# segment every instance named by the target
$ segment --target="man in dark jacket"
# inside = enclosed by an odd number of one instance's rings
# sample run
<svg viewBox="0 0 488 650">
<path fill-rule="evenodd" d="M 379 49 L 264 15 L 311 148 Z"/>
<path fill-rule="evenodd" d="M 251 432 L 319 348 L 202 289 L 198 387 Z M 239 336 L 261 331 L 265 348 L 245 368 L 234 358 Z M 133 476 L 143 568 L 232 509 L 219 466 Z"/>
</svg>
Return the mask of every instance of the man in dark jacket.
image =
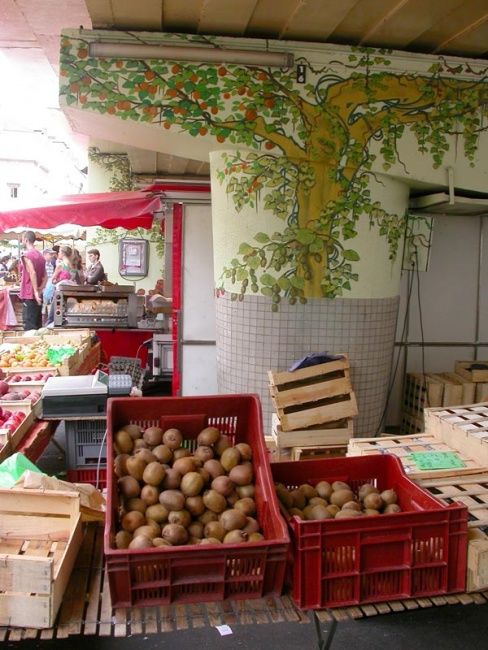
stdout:
<svg viewBox="0 0 488 650">
<path fill-rule="evenodd" d="M 90 249 L 87 253 L 90 264 L 87 269 L 86 274 L 86 283 L 88 284 L 95 285 L 105 279 L 105 272 L 103 266 L 100 261 L 100 253 L 98 249 Z"/>
</svg>

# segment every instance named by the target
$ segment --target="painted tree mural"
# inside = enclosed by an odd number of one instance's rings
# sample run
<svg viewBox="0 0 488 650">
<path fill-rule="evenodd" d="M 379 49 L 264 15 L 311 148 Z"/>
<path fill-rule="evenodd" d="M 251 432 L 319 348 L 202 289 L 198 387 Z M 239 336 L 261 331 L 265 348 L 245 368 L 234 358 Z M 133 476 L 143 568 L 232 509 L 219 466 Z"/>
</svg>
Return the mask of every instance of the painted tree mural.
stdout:
<svg viewBox="0 0 488 650">
<path fill-rule="evenodd" d="M 488 85 L 485 74 L 462 63 L 454 68 L 439 57 L 426 74 L 391 73 L 388 52 L 369 49 L 351 50 L 347 62 L 332 62 L 317 70 L 305 60 L 309 84 L 296 85 L 293 70 L 275 70 L 270 68 L 155 61 L 96 60 L 88 58 L 88 45 L 81 39 L 63 38 L 61 44 L 61 92 L 66 104 L 181 131 L 195 137 L 213 138 L 219 143 L 229 143 L 236 153 L 225 155 L 219 181 L 225 182 L 237 210 L 261 203 L 283 222 L 283 228 L 273 234 L 257 232 L 252 241 L 243 242 L 221 274 L 237 287 L 232 297 L 242 299 L 248 291 L 271 297 L 274 310 L 284 297 L 292 304 L 313 297 L 345 296 L 358 276 L 354 265 L 360 258 L 351 241 L 357 236 L 359 218 L 364 214 L 385 239 L 391 260 L 395 259 L 404 230 L 404 215 L 389 214 L 378 202 L 372 202 L 369 187 L 375 157 L 371 152 L 371 143 L 381 141 L 380 154 L 385 172 L 399 160 L 398 144 L 407 129 L 415 136 L 420 152 L 430 154 L 434 168 L 441 164 L 453 135 L 463 139 L 465 156 L 473 162 L 480 132 L 486 128 Z"/>
</svg>

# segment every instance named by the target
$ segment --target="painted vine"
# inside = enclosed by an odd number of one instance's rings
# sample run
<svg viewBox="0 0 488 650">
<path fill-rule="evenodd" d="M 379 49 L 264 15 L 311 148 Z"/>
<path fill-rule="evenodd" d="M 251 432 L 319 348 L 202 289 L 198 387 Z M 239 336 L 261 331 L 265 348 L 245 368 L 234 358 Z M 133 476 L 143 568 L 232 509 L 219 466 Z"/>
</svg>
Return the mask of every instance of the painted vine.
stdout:
<svg viewBox="0 0 488 650">
<path fill-rule="evenodd" d="M 398 144 L 407 129 L 414 135 L 420 152 L 430 155 L 434 167 L 440 167 L 453 135 L 463 139 L 465 156 L 473 163 L 480 132 L 486 129 L 487 89 L 486 71 L 473 71 L 467 63 L 454 67 L 439 57 L 427 73 L 391 73 L 388 51 L 365 48 L 351 50 L 347 63 L 336 62 L 317 70 L 304 60 L 311 83 L 299 87 L 294 83 L 294 71 L 232 65 L 211 66 L 177 62 L 97 60 L 88 57 L 88 43 L 81 38 L 63 38 L 61 42 L 61 93 L 66 104 L 181 131 L 196 137 L 208 137 L 242 150 L 224 157 L 219 177 L 234 202 L 237 211 L 260 202 L 285 224 L 279 232 L 255 234 L 253 241 L 242 242 L 220 278 L 237 286 L 232 298 L 242 299 L 248 291 L 270 296 L 275 310 L 283 297 L 293 304 L 311 297 L 345 296 L 358 276 L 355 266 L 360 256 L 349 242 L 357 236 L 359 218 L 366 213 L 370 224 L 385 239 L 391 260 L 395 260 L 405 227 L 404 215 L 389 214 L 380 204 L 372 201 L 369 187 L 375 157 L 371 151 L 372 141 L 382 141 L 379 153 L 385 172 L 399 161 Z"/>
</svg>

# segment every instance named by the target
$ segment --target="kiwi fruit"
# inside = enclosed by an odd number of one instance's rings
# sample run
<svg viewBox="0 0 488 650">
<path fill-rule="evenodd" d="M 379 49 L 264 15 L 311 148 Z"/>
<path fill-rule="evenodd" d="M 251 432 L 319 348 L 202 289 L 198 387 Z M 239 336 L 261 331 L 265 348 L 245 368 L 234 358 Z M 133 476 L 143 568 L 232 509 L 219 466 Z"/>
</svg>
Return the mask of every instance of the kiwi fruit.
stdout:
<svg viewBox="0 0 488 650">
<path fill-rule="evenodd" d="M 308 484 L 302 484 L 298 488 L 306 498 L 307 500 L 311 500 L 310 499 L 318 496 L 318 494 L 315 488 Z"/>
<path fill-rule="evenodd" d="M 337 516 L 336 515 L 340 510 L 339 506 L 338 506 L 334 504 L 329 504 L 326 508 L 328 511 L 332 516 L 333 517 Z"/>
<path fill-rule="evenodd" d="M 218 476 L 213 480 L 211 484 L 211 488 L 215 490 L 220 494 L 227 497 L 234 491 L 235 486 L 232 480 L 227 476 Z"/>
<path fill-rule="evenodd" d="M 224 511 L 227 507 L 227 503 L 225 497 L 213 489 L 210 489 L 205 492 L 203 496 L 203 500 L 206 508 L 218 514 Z"/>
<path fill-rule="evenodd" d="M 147 444 L 143 439 L 144 438 L 137 438 L 139 439 L 134 440 L 133 449 L 134 452 L 139 450 L 142 449 L 148 449 L 148 445 Z"/>
<path fill-rule="evenodd" d="M 309 500 L 308 505 L 320 505 L 324 506 L 324 507 L 328 505 L 328 501 L 320 497 L 313 497 Z"/>
<path fill-rule="evenodd" d="M 303 520 L 304 518 L 305 520 L 305 516 L 302 510 L 298 508 L 294 507 L 293 507 L 289 509 L 288 512 L 290 516 L 296 516 Z"/>
<path fill-rule="evenodd" d="M 131 549 L 140 549 L 149 548 L 153 546 L 152 540 L 143 535 L 139 535 L 134 537 L 127 548 Z"/>
<path fill-rule="evenodd" d="M 220 544 L 222 543 L 219 539 L 215 538 L 203 538 L 200 542 L 201 545 L 216 544 Z"/>
<path fill-rule="evenodd" d="M 156 486 L 146 485 L 142 488 L 140 494 L 140 498 L 145 502 L 147 506 L 150 506 L 158 503 L 159 497 L 159 490 Z"/>
<path fill-rule="evenodd" d="M 195 471 L 196 468 L 195 463 L 193 458 L 189 456 L 185 456 L 174 461 L 173 465 L 173 469 L 179 471 L 181 475 L 187 474 L 187 473 Z"/>
<path fill-rule="evenodd" d="M 185 509 L 189 511 L 193 516 L 197 517 L 204 513 L 206 509 L 203 498 L 200 494 L 196 496 L 191 496 L 186 498 L 185 505 Z"/>
<path fill-rule="evenodd" d="M 220 458 L 220 462 L 222 466 L 226 472 L 230 472 L 233 468 L 239 464 L 241 460 L 240 452 L 234 447 L 227 447 L 223 452 Z"/>
<path fill-rule="evenodd" d="M 348 501 L 343 505 L 341 509 L 348 510 L 356 510 L 360 512 L 361 512 L 361 506 L 358 502 L 354 501 Z"/>
<path fill-rule="evenodd" d="M 387 505 L 396 504 L 398 499 L 397 494 L 394 489 L 389 489 L 382 491 L 380 495 L 383 502 L 383 503 Z"/>
<path fill-rule="evenodd" d="M 255 489 L 253 484 L 249 484 L 249 485 L 240 486 L 236 486 L 236 491 L 240 498 L 250 497 L 253 498 L 255 493 Z"/>
<path fill-rule="evenodd" d="M 192 515 L 187 510 L 183 509 L 184 510 L 173 511 L 169 512 L 168 519 L 168 524 L 178 524 L 187 529 L 190 524 L 192 519 Z"/>
<path fill-rule="evenodd" d="M 119 454 L 115 457 L 114 462 L 114 472 L 117 477 L 120 478 L 128 474 L 127 469 L 126 463 L 129 457 L 130 458 L 129 454 Z"/>
<path fill-rule="evenodd" d="M 195 449 L 194 453 L 194 457 L 198 459 L 203 463 L 204 463 L 208 460 L 212 459 L 214 457 L 214 453 L 213 449 L 209 446 L 200 445 Z"/>
<path fill-rule="evenodd" d="M 159 502 L 166 508 L 170 511 L 174 511 L 183 510 L 185 503 L 185 496 L 178 490 L 166 490 L 161 492 L 159 496 Z"/>
<path fill-rule="evenodd" d="M 227 448 L 231 447 L 232 443 L 230 439 L 227 435 L 223 434 L 225 435 L 221 435 L 217 442 L 213 445 L 215 451 L 217 455 L 217 456 L 221 457 L 223 453 Z"/>
<path fill-rule="evenodd" d="M 204 462 L 203 469 L 208 472 L 211 478 L 214 479 L 225 474 L 225 471 L 220 462 L 216 459 L 212 458 Z"/>
<path fill-rule="evenodd" d="M 366 516 L 379 516 L 380 514 L 380 512 L 378 510 L 369 508 L 365 508 L 363 512 Z"/>
<path fill-rule="evenodd" d="M 163 480 L 165 475 L 165 470 L 159 462 L 155 461 L 150 463 L 145 467 L 142 480 L 147 484 L 154 486 L 159 486 Z"/>
<path fill-rule="evenodd" d="M 117 448 L 120 453 L 126 453 L 130 454 L 132 452 L 134 443 L 132 438 L 128 432 L 124 429 L 119 429 L 116 433 L 114 437 L 115 444 Z"/>
<path fill-rule="evenodd" d="M 161 537 L 157 537 L 152 539 L 152 543 L 154 547 L 172 546 L 172 544 L 167 540 Z"/>
<path fill-rule="evenodd" d="M 181 483 L 182 475 L 178 470 L 173 468 L 170 468 L 166 470 L 165 476 L 162 483 L 162 487 L 164 490 L 171 489 L 178 489 Z"/>
<path fill-rule="evenodd" d="M 253 478 L 253 474 L 252 465 L 248 463 L 236 465 L 232 468 L 229 473 L 229 478 L 237 485 L 247 485 L 251 482 Z"/>
<path fill-rule="evenodd" d="M 164 431 L 162 438 L 162 442 L 168 447 L 172 450 L 174 450 L 180 447 L 183 440 L 182 434 L 177 428 L 171 428 Z"/>
<path fill-rule="evenodd" d="M 128 549 L 129 545 L 132 540 L 133 536 L 129 531 L 123 530 L 119 530 L 115 536 L 115 545 L 117 549 Z"/>
<path fill-rule="evenodd" d="M 223 540 L 223 544 L 228 544 L 243 543 L 248 541 L 248 535 L 244 531 L 235 529 L 228 532 L 225 536 Z"/>
<path fill-rule="evenodd" d="M 173 453 L 171 449 L 165 445 L 161 444 L 153 448 L 152 452 L 156 459 L 158 461 L 163 464 L 167 463 L 171 463 L 173 459 Z"/>
<path fill-rule="evenodd" d="M 181 458 L 191 456 L 191 452 L 188 448 L 184 447 L 180 447 L 174 450 L 173 451 L 173 462 L 178 459 Z"/>
<path fill-rule="evenodd" d="M 321 481 L 315 485 L 315 489 L 318 496 L 326 500 L 329 500 L 331 495 L 333 491 L 332 487 L 330 483 L 326 481 Z"/>
<path fill-rule="evenodd" d="M 287 490 L 283 485 L 277 485 L 276 488 L 276 492 L 279 499 L 286 509 L 288 510 L 294 506 L 293 496 Z"/>
<path fill-rule="evenodd" d="M 157 458 L 149 448 L 142 448 L 135 451 L 135 455 L 139 457 L 144 459 L 147 464 L 152 463 L 150 462 L 155 462 L 158 460 Z"/>
<path fill-rule="evenodd" d="M 366 484 L 361 485 L 358 492 L 358 497 L 362 502 L 366 496 L 371 493 L 379 493 L 378 489 L 372 485 L 368 483 L 364 483 Z"/>
<path fill-rule="evenodd" d="M 393 504 L 388 504 L 384 509 L 384 514 L 388 514 L 397 513 L 402 511 L 400 506 L 395 503 L 391 503 Z"/>
<path fill-rule="evenodd" d="M 142 481 L 144 471 L 147 465 L 146 461 L 142 458 L 140 454 L 136 454 L 127 458 L 126 465 L 127 473 L 138 481 Z"/>
<path fill-rule="evenodd" d="M 163 430 L 159 427 L 155 426 L 151 426 L 146 429 L 143 434 L 143 438 L 146 443 L 151 447 L 156 447 L 162 443 Z"/>
<path fill-rule="evenodd" d="M 198 521 L 193 521 L 188 527 L 188 532 L 190 536 L 191 537 L 195 537 L 201 539 L 204 535 L 204 529 L 205 527 L 203 523 Z"/>
<path fill-rule="evenodd" d="M 256 511 L 256 505 L 254 499 L 249 497 L 245 497 L 238 500 L 233 504 L 234 508 L 239 510 L 247 516 L 252 516 Z"/>
<path fill-rule="evenodd" d="M 197 441 L 198 445 L 210 446 L 215 444 L 219 441 L 220 437 L 220 431 L 214 427 L 210 426 L 205 428 L 198 434 Z"/>
<path fill-rule="evenodd" d="M 371 509 L 381 510 L 384 505 L 382 498 L 378 493 L 371 492 L 364 497 L 363 502 L 364 508 Z"/>
<path fill-rule="evenodd" d="M 247 516 L 241 511 L 234 509 L 230 509 L 223 512 L 219 520 L 225 530 L 229 531 L 237 529 L 241 529 L 245 527 L 248 523 Z"/>
<path fill-rule="evenodd" d="M 166 524 L 162 530 L 162 538 L 168 541 L 173 545 L 184 545 L 188 540 L 189 535 L 186 529 L 182 526 L 178 524 L 172 523 L 174 524 Z"/>
<path fill-rule="evenodd" d="M 124 476 L 118 479 L 118 487 L 120 491 L 124 497 L 129 498 L 138 497 L 141 492 L 141 488 L 138 481 L 134 477 L 130 476 Z"/>
<path fill-rule="evenodd" d="M 143 514 L 146 512 L 147 506 L 144 500 L 139 497 L 127 499 L 126 508 L 127 511 L 137 510 Z"/>
<path fill-rule="evenodd" d="M 252 457 L 252 449 L 249 444 L 245 443 L 239 443 L 235 445 L 236 449 L 238 450 L 241 456 L 242 461 L 250 461 Z"/>
<path fill-rule="evenodd" d="M 210 510 L 206 509 L 205 512 L 198 516 L 198 521 L 199 521 L 205 525 L 211 521 L 217 521 L 218 519 L 218 514 Z"/>
<path fill-rule="evenodd" d="M 138 511 L 131 511 L 122 515 L 121 524 L 123 529 L 129 532 L 134 532 L 138 528 L 146 523 L 145 515 Z"/>
<path fill-rule="evenodd" d="M 123 430 L 127 431 L 133 440 L 135 440 L 141 438 L 142 434 L 142 430 L 140 426 L 135 424 L 127 424 L 122 427 Z"/>
<path fill-rule="evenodd" d="M 346 489 L 352 491 L 350 486 L 346 482 L 337 480 L 339 481 L 334 481 L 332 484 L 332 490 L 335 491 Z"/>
<path fill-rule="evenodd" d="M 202 490 L 204 485 L 204 481 L 202 477 L 199 473 L 195 472 L 190 472 L 183 475 L 180 486 L 180 490 L 186 497 L 190 497 L 199 495 Z"/>
<path fill-rule="evenodd" d="M 343 488 L 339 488 L 341 489 L 336 490 L 331 494 L 330 499 L 330 503 L 342 507 L 346 503 L 354 500 L 354 496 L 353 492 L 349 489 Z"/>
<path fill-rule="evenodd" d="M 222 542 L 227 532 L 221 522 L 217 521 L 213 521 L 206 524 L 204 528 L 204 536 L 207 538 L 215 538 Z"/>
<path fill-rule="evenodd" d="M 161 532 L 160 528 L 159 526 L 155 527 L 147 524 L 141 526 L 134 531 L 133 536 L 135 537 L 139 535 L 143 535 L 151 540 L 155 537 L 159 537 Z"/>
<path fill-rule="evenodd" d="M 340 510 L 335 516 L 336 519 L 345 518 L 349 518 L 363 516 L 363 513 L 359 511 L 350 509 L 348 510 Z"/>
<path fill-rule="evenodd" d="M 169 511 L 166 507 L 159 503 L 158 503 L 148 506 L 145 512 L 145 516 L 147 521 L 152 520 L 159 524 L 167 521 L 168 519 Z"/>
<path fill-rule="evenodd" d="M 307 499 L 305 495 L 301 490 L 296 489 L 289 492 L 292 498 L 293 506 L 302 510 L 307 504 Z M 312 497 L 315 498 L 317 497 Z"/>
<path fill-rule="evenodd" d="M 255 518 L 248 516 L 246 525 L 242 528 L 243 531 L 249 534 L 253 533 L 254 532 L 258 532 L 260 527 L 259 524 Z"/>
<path fill-rule="evenodd" d="M 248 542 L 255 542 L 264 540 L 264 536 L 260 533 L 258 532 L 254 532 L 248 535 Z"/>
</svg>

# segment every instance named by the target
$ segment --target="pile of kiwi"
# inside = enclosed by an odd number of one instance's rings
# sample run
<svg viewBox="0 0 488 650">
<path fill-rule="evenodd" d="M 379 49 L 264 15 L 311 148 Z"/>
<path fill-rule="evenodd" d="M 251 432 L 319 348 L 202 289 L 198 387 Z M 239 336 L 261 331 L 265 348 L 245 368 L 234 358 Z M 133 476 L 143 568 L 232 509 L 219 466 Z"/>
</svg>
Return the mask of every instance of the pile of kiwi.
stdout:
<svg viewBox="0 0 488 650">
<path fill-rule="evenodd" d="M 193 451 L 186 447 L 182 432 L 175 428 L 164 430 L 156 426 L 147 427 L 144 431 L 139 425 L 128 424 L 117 431 L 114 436 L 115 457 L 114 466 L 119 496 L 119 525 L 112 544 L 119 549 L 140 549 L 154 547 L 206 544 L 234 544 L 264 540 L 257 520 L 251 446 L 245 443 L 232 444 L 229 438 L 214 427 L 206 427 L 198 435 Z"/>
<path fill-rule="evenodd" d="M 321 481 L 314 486 L 306 483 L 290 490 L 281 483 L 275 483 L 275 489 L 279 500 L 290 516 L 294 515 L 304 520 L 338 519 L 351 517 L 372 516 L 401 512 L 401 508 L 397 503 L 398 498 L 394 489 L 388 489 L 380 492 L 378 488 L 368 483 L 362 484 L 356 494 L 347 482 L 339 481 L 329 482 Z"/>
</svg>

